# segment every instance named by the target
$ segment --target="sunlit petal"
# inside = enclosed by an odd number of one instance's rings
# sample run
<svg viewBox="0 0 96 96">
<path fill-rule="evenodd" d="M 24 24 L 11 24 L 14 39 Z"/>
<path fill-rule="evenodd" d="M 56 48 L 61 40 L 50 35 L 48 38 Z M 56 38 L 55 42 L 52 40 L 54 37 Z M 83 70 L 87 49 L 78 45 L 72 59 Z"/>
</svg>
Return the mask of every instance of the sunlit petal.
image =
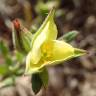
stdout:
<svg viewBox="0 0 96 96">
<path fill-rule="evenodd" d="M 58 64 L 61 62 L 68 60 L 72 58 L 80 56 L 85 54 L 87 52 L 84 50 L 78 49 L 73 47 L 67 43 L 63 41 L 55 40 L 53 40 L 49 42 L 45 42 L 41 47 L 42 56 L 38 63 L 36 64 L 35 65 L 32 61 L 31 63 L 32 60 L 31 59 L 32 56 L 30 52 L 27 58 L 27 62 L 26 62 L 28 67 L 27 68 L 27 73 L 29 74 L 37 72 L 39 72 L 39 70 L 45 66 L 49 65 L 53 65 Z"/>
<path fill-rule="evenodd" d="M 57 37 L 57 28 L 53 19 L 54 19 L 54 8 L 49 14 L 40 28 L 36 33 L 33 38 L 32 43 L 32 51 L 31 49 L 32 58 L 31 59 L 34 64 L 35 64 L 39 61 L 41 57 L 41 53 L 40 48 L 42 44 L 46 41 L 55 40 Z"/>
</svg>

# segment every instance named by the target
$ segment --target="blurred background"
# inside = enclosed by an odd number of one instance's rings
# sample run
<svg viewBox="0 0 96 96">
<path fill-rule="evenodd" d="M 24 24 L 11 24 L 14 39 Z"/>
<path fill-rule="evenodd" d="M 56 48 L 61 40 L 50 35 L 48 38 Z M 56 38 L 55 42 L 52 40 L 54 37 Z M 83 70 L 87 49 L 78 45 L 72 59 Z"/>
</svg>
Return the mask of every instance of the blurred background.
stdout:
<svg viewBox="0 0 96 96">
<path fill-rule="evenodd" d="M 22 75 L 24 71 L 25 67 L 25 62 L 24 58 L 26 58 L 21 54 L 15 51 L 13 46 L 12 39 L 12 28 L 11 23 L 14 19 L 19 18 L 23 25 L 27 28 L 34 34 L 42 23 L 44 19 L 48 14 L 48 13 L 52 8 L 55 5 L 56 9 L 55 21 L 58 28 L 58 37 L 59 37 L 68 32 L 74 30 L 78 31 L 79 33 L 75 39 L 71 42 L 70 42 L 73 46 L 87 50 L 89 53 L 88 55 L 73 59 L 64 63 L 60 65 L 48 67 L 49 79 L 49 83 L 48 87 L 46 91 L 42 91 L 38 96 L 96 96 L 96 0 L 0 0 L 0 96 L 34 96 L 32 91 L 31 86 L 30 76 L 24 76 Z"/>
</svg>

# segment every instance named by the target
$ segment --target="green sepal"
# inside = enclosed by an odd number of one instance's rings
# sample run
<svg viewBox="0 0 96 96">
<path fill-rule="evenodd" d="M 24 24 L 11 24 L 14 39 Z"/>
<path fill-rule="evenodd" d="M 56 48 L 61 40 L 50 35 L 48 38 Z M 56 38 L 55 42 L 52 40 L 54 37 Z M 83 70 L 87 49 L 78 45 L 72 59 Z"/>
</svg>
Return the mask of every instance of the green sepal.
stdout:
<svg viewBox="0 0 96 96">
<path fill-rule="evenodd" d="M 37 94 L 43 86 L 45 89 L 48 85 L 48 78 L 49 80 L 48 76 L 48 72 L 46 68 L 44 68 L 39 71 L 41 72 L 38 72 L 32 75 L 31 81 L 32 83 L 32 88 L 35 94 Z"/>
<path fill-rule="evenodd" d="M 39 75 L 39 73 L 34 73 L 36 74 L 33 74 L 31 79 L 32 85 L 32 89 L 35 94 L 37 94 L 39 92 L 43 85 L 42 81 Z"/>
<path fill-rule="evenodd" d="M 64 41 L 69 43 L 69 42 L 73 41 L 78 34 L 78 32 L 76 31 L 73 31 L 69 32 L 59 38 L 59 40 L 64 40 Z"/>
<path fill-rule="evenodd" d="M 48 80 L 49 80 L 47 68 L 46 70 L 45 66 L 39 74 L 40 77 L 42 81 L 44 87 L 46 88 L 48 85 Z"/>
<path fill-rule="evenodd" d="M 78 57 L 84 55 L 88 53 L 87 51 L 82 49 L 74 48 L 74 57 Z"/>
</svg>

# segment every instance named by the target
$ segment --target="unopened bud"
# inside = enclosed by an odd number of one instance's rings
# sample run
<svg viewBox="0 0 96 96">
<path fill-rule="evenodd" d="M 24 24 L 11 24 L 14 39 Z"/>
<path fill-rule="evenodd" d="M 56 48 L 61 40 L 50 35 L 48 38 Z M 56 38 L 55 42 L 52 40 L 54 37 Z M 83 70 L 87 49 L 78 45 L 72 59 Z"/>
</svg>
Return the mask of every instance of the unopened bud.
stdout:
<svg viewBox="0 0 96 96">
<path fill-rule="evenodd" d="M 31 48 L 30 44 L 32 39 L 32 33 L 28 31 L 25 27 L 21 25 L 19 20 L 17 19 L 16 19 L 12 22 L 13 24 L 13 31 L 12 29 L 13 33 L 12 32 L 13 36 L 13 43 L 17 51 L 18 50 L 20 52 L 24 53 L 28 53 L 29 52 Z"/>
</svg>

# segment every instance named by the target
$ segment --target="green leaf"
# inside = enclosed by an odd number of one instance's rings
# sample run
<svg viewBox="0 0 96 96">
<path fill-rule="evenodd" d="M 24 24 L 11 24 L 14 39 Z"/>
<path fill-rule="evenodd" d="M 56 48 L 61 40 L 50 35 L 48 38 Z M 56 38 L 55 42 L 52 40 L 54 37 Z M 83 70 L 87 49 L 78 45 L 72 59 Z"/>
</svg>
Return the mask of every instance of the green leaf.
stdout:
<svg viewBox="0 0 96 96">
<path fill-rule="evenodd" d="M 8 73 L 8 71 L 9 71 L 7 66 L 5 64 L 1 64 L 3 65 L 0 65 L 0 75 L 4 75 Z"/>
<path fill-rule="evenodd" d="M 11 77 L 8 78 L 0 82 L 0 88 L 12 85 L 14 84 L 14 79 Z"/>
<path fill-rule="evenodd" d="M 43 86 L 46 87 L 48 86 L 48 81 L 49 77 L 48 76 L 48 72 L 46 68 L 42 68 L 44 69 L 39 73 L 39 75 L 43 83 Z"/>
<path fill-rule="evenodd" d="M 5 63 L 9 65 L 12 64 L 13 64 L 12 57 L 10 55 L 9 51 L 8 46 L 5 45 L 3 41 L 0 41 L 0 52 L 4 58 L 5 59 Z"/>
<path fill-rule="evenodd" d="M 24 56 L 25 55 L 21 54 L 21 52 L 16 51 L 15 56 L 16 54 L 16 60 L 20 62 L 22 62 L 23 58 L 24 60 Z"/>
<path fill-rule="evenodd" d="M 37 4 L 35 10 L 36 8 L 36 12 L 42 15 L 42 16 L 47 14 L 44 13 L 48 13 L 49 9 L 48 5 L 45 3 L 39 0 Z"/>
<path fill-rule="evenodd" d="M 16 77 L 18 75 L 19 76 L 23 74 L 24 74 L 25 69 L 24 71 L 23 67 L 21 70 L 21 68 L 17 70 L 16 71 Z"/>
<path fill-rule="evenodd" d="M 33 74 L 32 77 L 31 81 L 32 83 L 32 88 L 35 94 L 37 94 L 40 90 L 41 89 L 43 84 L 41 79 L 39 75 L 39 73 L 35 73 L 37 74 Z"/>
<path fill-rule="evenodd" d="M 66 34 L 59 38 L 59 40 L 64 40 L 69 43 L 70 42 L 73 40 L 75 40 L 73 39 L 77 36 L 78 32 L 76 31 L 72 31 L 67 33 Z"/>
<path fill-rule="evenodd" d="M 9 50 L 7 46 L 6 47 L 3 41 L 0 41 L 0 53 L 5 57 L 9 52 Z"/>
<path fill-rule="evenodd" d="M 32 75 L 32 80 L 31 78 L 32 82 L 32 88 L 35 94 L 38 93 L 43 86 L 46 87 L 47 87 L 48 83 L 48 73 L 46 69 L 47 68 L 43 68 L 41 71 L 41 72 L 36 73 Z"/>
<path fill-rule="evenodd" d="M 7 65 L 9 65 L 13 64 L 12 57 L 10 56 L 6 56 L 5 61 Z"/>
</svg>

